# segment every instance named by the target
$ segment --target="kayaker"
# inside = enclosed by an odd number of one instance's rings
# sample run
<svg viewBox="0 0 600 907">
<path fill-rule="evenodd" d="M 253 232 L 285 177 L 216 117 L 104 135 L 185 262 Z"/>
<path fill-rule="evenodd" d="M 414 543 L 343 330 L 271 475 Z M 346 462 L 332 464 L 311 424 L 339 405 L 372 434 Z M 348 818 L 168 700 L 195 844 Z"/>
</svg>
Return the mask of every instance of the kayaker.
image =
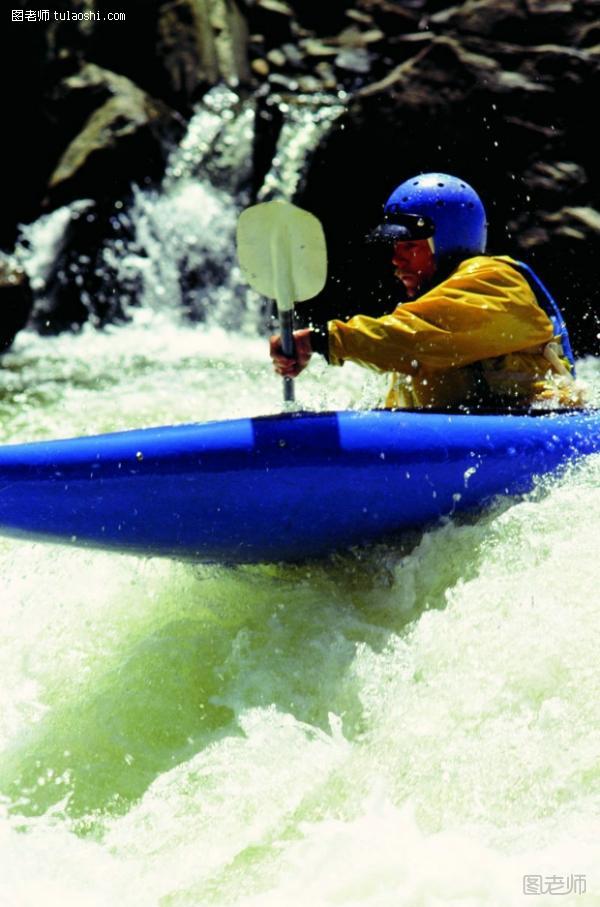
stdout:
<svg viewBox="0 0 600 907">
<path fill-rule="evenodd" d="M 369 242 L 389 245 L 395 278 L 403 284 L 408 301 L 400 303 L 391 313 L 376 317 L 358 314 L 348 320 L 330 320 L 326 325 L 294 331 L 296 354 L 291 359 L 283 355 L 279 335 L 271 338 L 271 354 L 277 374 L 295 378 L 307 365 L 314 351 L 322 354 L 332 366 L 351 361 L 393 376 L 385 404 L 387 408 L 475 406 L 514 408 L 529 406 L 582 406 L 582 390 L 574 379 L 574 363 L 565 322 L 553 298 L 529 267 L 509 257 L 486 255 L 487 224 L 485 209 L 477 193 L 463 180 L 446 174 L 430 173 L 414 177 L 400 184 L 385 202 L 383 222 L 367 237 Z"/>
</svg>

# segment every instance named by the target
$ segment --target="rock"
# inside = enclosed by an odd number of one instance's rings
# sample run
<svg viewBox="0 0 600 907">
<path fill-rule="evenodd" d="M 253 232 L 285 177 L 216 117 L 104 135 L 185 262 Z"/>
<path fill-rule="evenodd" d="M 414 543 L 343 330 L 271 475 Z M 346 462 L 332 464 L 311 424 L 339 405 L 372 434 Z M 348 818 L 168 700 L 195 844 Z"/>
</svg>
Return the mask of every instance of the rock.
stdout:
<svg viewBox="0 0 600 907">
<path fill-rule="evenodd" d="M 360 36 L 360 44 L 368 45 L 381 42 L 385 37 L 384 32 L 379 29 L 370 29 L 370 30 L 362 32 Z"/>
<path fill-rule="evenodd" d="M 346 10 L 345 14 L 347 17 L 360 24 L 369 25 L 373 25 L 374 21 L 373 15 L 369 13 L 362 12 L 356 9 L 349 9 L 351 10 Z"/>
<path fill-rule="evenodd" d="M 268 62 L 264 59 L 258 58 L 251 61 L 251 68 L 253 72 L 262 77 L 266 77 L 270 73 L 270 68 Z"/>
<path fill-rule="evenodd" d="M 134 300 L 139 289 L 135 279 L 131 283 L 116 272 L 114 264 L 119 258 L 119 254 L 132 239 L 132 226 L 121 202 L 92 203 L 80 201 L 65 209 L 69 215 L 51 261 L 36 296 L 30 320 L 31 325 L 42 334 L 54 334 L 67 330 L 75 330 L 89 320 L 96 326 L 126 320 L 126 309 Z M 105 256 L 106 249 L 112 250 L 112 255 Z M 60 212 L 54 212 L 52 216 L 56 217 Z"/>
<path fill-rule="evenodd" d="M 293 66 L 302 66 L 305 58 L 304 54 L 299 49 L 295 44 L 289 42 L 282 45 L 281 49 L 285 56 L 287 62 Z"/>
<path fill-rule="evenodd" d="M 277 73 L 272 73 L 268 79 L 269 83 L 279 88 L 283 88 L 287 91 L 292 92 L 296 92 L 298 89 L 298 81 L 285 75 Z"/>
<path fill-rule="evenodd" d="M 295 37 L 300 38 L 297 34 L 298 24 L 288 4 L 283 4 L 281 9 L 275 9 L 265 4 L 240 0 L 240 7 L 243 11 L 249 33 L 264 35 L 265 52 L 274 48 L 280 47 L 287 42 L 294 42 Z"/>
<path fill-rule="evenodd" d="M 513 42 L 525 50 L 530 45 L 545 43 L 555 43 L 567 46 L 572 44 L 581 45 L 579 34 L 589 18 L 588 25 L 597 24 L 597 17 L 579 7 L 578 15 L 574 17 L 573 4 L 568 0 L 521 0 L 468 0 L 464 4 L 446 9 L 429 17 L 430 27 L 445 34 L 451 31 L 488 40 Z"/>
<path fill-rule="evenodd" d="M 573 14 L 573 4 L 572 0 L 525 0 L 527 10 L 534 15 L 549 15 L 559 13 Z"/>
<path fill-rule="evenodd" d="M 301 25 L 295 20 L 291 20 L 290 25 L 290 31 L 291 35 L 295 38 L 302 39 L 309 37 L 314 36 L 314 32 L 312 30 L 305 28 Z"/>
<path fill-rule="evenodd" d="M 183 123 L 166 105 L 151 98 L 126 78 L 89 63 L 77 74 L 64 81 L 64 92 L 87 93 L 89 103 L 99 102 L 85 123 L 82 129 L 65 150 L 49 180 L 47 202 L 50 207 L 56 207 L 78 198 L 114 198 L 129 192 L 132 181 L 161 176 L 170 142 L 183 131 Z"/>
<path fill-rule="evenodd" d="M 335 56 L 339 53 L 339 48 L 331 44 L 327 44 L 320 40 L 312 38 L 308 38 L 301 41 L 300 45 L 305 53 L 310 56 L 320 57 Z"/>
<path fill-rule="evenodd" d="M 12 260 L 4 254 L 0 254 L 0 351 L 4 351 L 9 348 L 18 332 L 26 326 L 32 309 L 33 301 L 33 295 L 25 272 Z"/>
<path fill-rule="evenodd" d="M 512 12 L 520 30 L 503 41 L 456 29 L 458 11 L 482 14 L 491 4 L 469 3 L 451 9 L 452 27 L 437 35 L 410 32 L 386 41 L 384 54 L 410 53 L 409 57 L 354 94 L 346 117 L 336 123 L 312 159 L 304 191 L 298 201 L 320 216 L 328 236 L 331 278 L 326 288 L 334 311 L 342 309 L 350 292 L 363 299 L 377 283 L 381 300 L 388 292 L 381 282 L 385 264 L 367 281 L 363 273 L 369 270 L 362 234 L 379 219 L 383 201 L 396 184 L 414 172 L 433 170 L 456 172 L 478 189 L 489 211 L 491 251 L 528 259 L 564 305 L 571 325 L 590 324 L 586 316 L 589 309 L 600 310 L 600 282 L 589 251 L 596 244 L 600 196 L 595 175 L 600 142 L 578 112 L 577 100 L 593 112 L 600 82 L 600 49 L 580 49 L 536 41 L 537 32 L 523 32 L 521 4 L 502 4 L 503 13 Z M 598 341 L 581 330 L 576 332 L 578 353 L 598 349 Z M 355 178 L 349 184 L 346 161 L 361 162 Z M 548 15 L 535 17 L 547 30 Z M 532 40 L 532 47 L 522 43 L 524 33 Z M 501 18 L 488 28 L 497 33 Z M 525 12 L 529 26 L 534 16 Z M 354 261 L 362 263 L 355 274 Z"/>
<path fill-rule="evenodd" d="M 315 67 L 315 71 L 321 80 L 325 89 L 330 90 L 335 90 L 337 87 L 337 79 L 333 68 L 330 63 L 321 60 Z"/>
<path fill-rule="evenodd" d="M 544 220 L 547 224 L 554 225 L 557 232 L 568 230 L 577 230 L 581 235 L 581 239 L 592 238 L 597 241 L 600 231 L 600 212 L 593 208 L 584 206 L 580 207 L 571 207 L 565 206 L 560 211 L 547 215 Z"/>
<path fill-rule="evenodd" d="M 431 110 L 453 105 L 468 92 L 473 93 L 512 94 L 516 96 L 536 95 L 547 91 L 544 85 L 528 78 L 520 73 L 506 71 L 490 57 L 468 51 L 457 39 L 447 37 L 436 37 L 428 46 L 390 72 L 386 78 L 365 88 L 358 94 L 362 97 L 370 97 L 383 92 L 388 93 L 405 107 L 423 107 L 426 103 Z"/>
<path fill-rule="evenodd" d="M 546 209 L 552 201 L 556 202 L 560 198 L 565 199 L 580 195 L 586 186 L 588 181 L 585 171 L 581 165 L 571 161 L 537 161 L 522 175 L 531 192 L 535 194 L 536 205 Z"/>
<path fill-rule="evenodd" d="M 304 76 L 300 76 L 298 80 L 298 87 L 301 92 L 311 93 L 323 90 L 323 83 L 318 78 L 308 75 Z"/>
<path fill-rule="evenodd" d="M 371 67 L 371 62 L 369 53 L 366 49 L 359 47 L 346 47 L 335 57 L 335 65 L 340 69 L 360 74 L 365 74 L 369 72 Z"/>
<path fill-rule="evenodd" d="M 385 37 L 383 32 L 378 29 L 372 29 L 363 31 L 354 26 L 350 26 L 342 31 L 336 38 L 331 39 L 331 43 L 337 44 L 344 48 L 357 48 L 364 47 L 370 44 L 379 42 Z"/>
<path fill-rule="evenodd" d="M 324 2 L 315 2 L 315 0 L 290 0 L 296 17 L 301 26 L 309 29 L 319 35 L 326 36 L 334 34 L 347 25 L 347 8 L 353 5 L 351 0 L 324 0 Z"/>
<path fill-rule="evenodd" d="M 598 275 L 590 254 L 590 249 L 597 245 L 600 232 L 600 210 L 587 206 L 565 206 L 557 210 L 548 212 L 537 212 L 537 223 L 520 237 L 521 245 L 526 251 L 528 261 L 534 265 L 538 274 L 550 288 L 566 316 L 572 343 L 577 355 L 599 352 L 598 337 L 600 322 L 598 315 Z"/>
<path fill-rule="evenodd" d="M 459 6 L 454 5 L 432 14 L 427 18 L 428 27 L 439 28 L 439 26 L 446 26 L 449 22 L 451 25 L 456 18 L 460 8 Z"/>
<path fill-rule="evenodd" d="M 399 46 L 404 45 L 413 47 L 417 45 L 428 45 L 434 39 L 434 33 L 426 30 L 423 30 L 418 32 L 408 32 L 394 37 L 391 42 L 395 46 Z"/>
<path fill-rule="evenodd" d="M 287 59 L 285 54 L 281 50 L 277 49 L 273 49 L 267 54 L 267 58 L 268 62 L 275 66 L 280 67 L 285 66 Z"/>
<path fill-rule="evenodd" d="M 293 16 L 293 9 L 286 3 L 281 0 L 257 0 L 257 5 L 266 10 L 286 16 Z"/>
<path fill-rule="evenodd" d="M 526 230 L 522 230 L 517 232 L 520 249 L 521 248 L 526 254 L 537 248 L 545 248 L 550 240 L 549 231 L 537 225 Z"/>
<path fill-rule="evenodd" d="M 385 33 L 391 37 L 404 30 L 412 30 L 418 25 L 420 9 L 426 4 L 420 0 L 413 4 L 406 2 L 400 4 L 392 0 L 357 0 L 357 8 L 367 14 Z"/>
<path fill-rule="evenodd" d="M 231 86 L 248 81 L 250 77 L 247 48 L 248 42 L 248 24 L 235 3 L 224 0 L 174 0 L 161 6 L 158 25 L 159 37 L 159 51 L 176 97 L 188 103 L 198 98 L 203 88 L 217 83 L 221 79 Z"/>
<path fill-rule="evenodd" d="M 248 82 L 250 78 L 247 47 L 248 29 L 246 20 L 240 11 L 236 3 L 222 0 L 222 7 L 224 14 L 224 23 L 220 31 L 216 29 L 215 40 L 221 78 L 229 84 L 235 86 L 241 83 Z"/>
<path fill-rule="evenodd" d="M 95 63 L 105 69 L 123 74 L 151 94 L 156 91 L 158 97 L 164 97 L 161 88 L 168 92 L 168 80 L 157 54 L 156 40 L 160 7 L 165 5 L 165 0 L 128 0 L 123 20 L 116 22 L 81 20 L 54 20 L 52 11 L 46 30 L 47 46 L 47 60 L 55 63 L 65 55 L 72 57 L 78 67 L 85 60 Z M 70 0 L 70 3 L 61 3 L 62 11 L 67 7 L 69 11 L 87 11 L 104 16 L 106 9 L 101 0 Z"/>
<path fill-rule="evenodd" d="M 461 33 L 469 32 L 482 37 L 493 37 L 500 40 L 512 38 L 515 34 L 519 34 L 527 22 L 527 12 L 521 0 L 469 0 L 461 5 L 430 16 L 428 21 L 431 26 L 443 26 L 445 30 L 449 26 Z"/>
<path fill-rule="evenodd" d="M 600 73 L 600 59 L 594 54 L 593 49 L 583 50 L 548 44 L 530 48 L 519 70 L 529 78 L 550 85 L 563 95 L 577 87 L 577 96 L 572 99 L 585 106 L 586 97 L 590 100 L 594 97 L 597 90 Z"/>
<path fill-rule="evenodd" d="M 574 22 L 569 30 L 569 43 L 580 48 L 591 48 L 600 45 L 600 20 L 596 20 L 586 23 Z"/>
</svg>

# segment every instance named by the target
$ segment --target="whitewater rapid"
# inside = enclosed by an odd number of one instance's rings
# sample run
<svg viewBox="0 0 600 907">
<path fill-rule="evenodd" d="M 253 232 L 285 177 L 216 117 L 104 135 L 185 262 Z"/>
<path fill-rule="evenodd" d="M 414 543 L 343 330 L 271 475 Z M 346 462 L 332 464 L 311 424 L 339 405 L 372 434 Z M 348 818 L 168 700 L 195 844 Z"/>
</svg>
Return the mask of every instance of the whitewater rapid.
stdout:
<svg viewBox="0 0 600 907">
<path fill-rule="evenodd" d="M 600 458 L 592 457 L 521 499 L 504 501 L 483 514 L 383 545 L 300 566 L 211 567 L 1 539 L 0 668 L 0 904 L 9 907 L 135 907 L 317 905 L 509 907 L 526 904 L 600 905 L 600 705 L 597 538 L 600 531 Z M 264 341 L 249 333 L 186 326 L 164 313 L 140 310 L 130 325 L 43 339 L 24 332 L 3 360 L 0 383 L 3 443 L 129 428 L 277 412 L 282 391 L 266 360 Z M 332 409 L 374 405 L 383 380 L 351 366 L 338 371 L 316 362 L 298 382 L 298 398 L 307 408 Z M 524 894 L 524 876 L 544 890 L 555 875 L 566 893 Z M 597 389 L 599 368 L 587 361 L 580 372 Z"/>
</svg>

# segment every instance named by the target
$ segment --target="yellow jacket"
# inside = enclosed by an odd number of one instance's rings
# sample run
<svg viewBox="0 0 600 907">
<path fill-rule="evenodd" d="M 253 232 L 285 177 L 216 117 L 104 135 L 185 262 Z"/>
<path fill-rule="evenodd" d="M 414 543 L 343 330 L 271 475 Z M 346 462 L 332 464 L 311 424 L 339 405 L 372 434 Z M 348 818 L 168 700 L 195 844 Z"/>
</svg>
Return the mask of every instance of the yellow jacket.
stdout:
<svg viewBox="0 0 600 907">
<path fill-rule="evenodd" d="M 539 305 L 526 279 L 511 265 L 508 257 L 477 256 L 463 261 L 449 277 L 416 300 L 399 305 L 393 313 L 377 318 L 358 315 L 346 322 L 335 320 L 328 323 L 329 360 L 335 366 L 349 360 L 379 371 L 394 373 L 386 404 L 387 408 L 453 406 L 465 403 L 489 405 L 525 405 L 544 401 L 550 405 L 579 405 L 582 397 L 570 374 L 570 367 L 553 335 L 552 323 Z"/>
</svg>

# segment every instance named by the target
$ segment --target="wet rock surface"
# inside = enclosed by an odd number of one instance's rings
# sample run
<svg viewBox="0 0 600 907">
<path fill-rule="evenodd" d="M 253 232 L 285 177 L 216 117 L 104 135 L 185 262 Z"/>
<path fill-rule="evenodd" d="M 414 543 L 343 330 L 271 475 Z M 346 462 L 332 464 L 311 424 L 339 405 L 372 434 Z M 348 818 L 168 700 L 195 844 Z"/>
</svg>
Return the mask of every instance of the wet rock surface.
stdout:
<svg viewBox="0 0 600 907">
<path fill-rule="evenodd" d="M 26 274 L 16 263 L 6 256 L 0 255 L 0 352 L 9 348 L 18 332 L 27 324 L 33 306 L 33 295 Z"/>
<path fill-rule="evenodd" d="M 4 247 L 10 250 L 18 225 L 75 198 L 93 200 L 96 224 L 81 240 L 71 233 L 72 256 L 94 258 L 90 246 L 110 236 L 114 201 L 126 202 L 131 185 L 159 184 L 169 150 L 181 135 L 182 125 L 209 87 L 223 81 L 257 106 L 251 191 L 258 198 L 289 108 L 308 96 L 340 97 L 347 108 L 309 155 L 294 198 L 322 217 L 330 246 L 331 277 L 320 305 L 335 314 L 351 295 L 364 308 L 374 293 L 386 295 L 385 263 L 367 258 L 362 235 L 378 220 L 383 202 L 395 185 L 415 171 L 454 171 L 479 189 L 490 214 L 490 251 L 523 257 L 535 267 L 566 309 L 579 353 L 597 351 L 598 269 L 590 247 L 597 241 L 600 195 L 597 136 L 589 124 L 600 86 L 600 4 L 595 0 L 467 0 L 461 4 L 437 0 L 333 0 L 320 4 L 289 0 L 129 0 L 124 21 L 110 23 L 75 17 L 101 9 L 94 0 L 61 2 L 62 21 L 11 24 L 9 53 L 16 88 L 7 117 L 15 142 L 5 175 L 6 201 L 0 236 Z M 61 317 L 45 317 L 57 330 L 93 315 L 101 322 L 119 316 L 120 306 L 110 303 L 111 292 L 94 286 L 93 301 L 104 293 L 109 301 L 87 307 L 73 291 L 73 309 L 59 292 Z"/>
<path fill-rule="evenodd" d="M 80 198 L 105 199 L 107 195 L 117 198 L 129 192 L 132 172 L 146 180 L 160 178 L 166 161 L 166 152 L 171 143 L 183 134 L 183 120 L 162 102 L 154 100 L 128 79 L 92 64 L 86 64 L 78 72 L 67 78 L 58 86 L 56 106 L 66 119 L 81 118 L 83 110 L 90 112 L 80 129 L 64 151 L 49 178 L 45 205 L 52 208 Z"/>
</svg>

